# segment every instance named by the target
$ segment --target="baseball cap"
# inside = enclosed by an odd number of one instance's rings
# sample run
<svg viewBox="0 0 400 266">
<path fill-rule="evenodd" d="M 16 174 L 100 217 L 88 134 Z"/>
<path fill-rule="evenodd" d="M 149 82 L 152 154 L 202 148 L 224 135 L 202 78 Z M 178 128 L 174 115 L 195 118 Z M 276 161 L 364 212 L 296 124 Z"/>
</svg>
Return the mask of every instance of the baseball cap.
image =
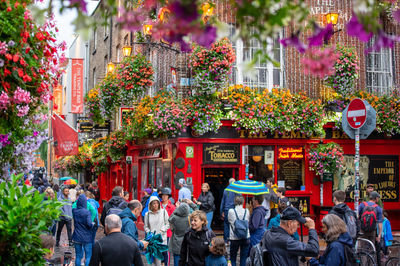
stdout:
<svg viewBox="0 0 400 266">
<path fill-rule="evenodd" d="M 171 189 L 167 187 L 166 188 L 162 188 L 161 191 L 160 195 L 167 195 L 171 196 Z"/>
<path fill-rule="evenodd" d="M 378 194 L 376 191 L 372 191 L 369 195 L 369 199 L 373 199 L 380 198 L 379 192 Z"/>
<path fill-rule="evenodd" d="M 304 217 L 302 217 L 300 211 L 295 208 L 290 206 L 291 207 L 288 207 L 283 211 L 281 216 L 281 220 L 296 220 L 301 223 L 304 224 L 306 221 Z"/>
<path fill-rule="evenodd" d="M 372 183 L 368 184 L 367 185 L 366 187 L 368 188 L 369 187 L 374 187 L 374 184 L 370 184 Z"/>
<path fill-rule="evenodd" d="M 181 184 L 185 185 L 186 183 L 185 179 L 184 178 L 180 178 L 178 183 Z"/>
</svg>

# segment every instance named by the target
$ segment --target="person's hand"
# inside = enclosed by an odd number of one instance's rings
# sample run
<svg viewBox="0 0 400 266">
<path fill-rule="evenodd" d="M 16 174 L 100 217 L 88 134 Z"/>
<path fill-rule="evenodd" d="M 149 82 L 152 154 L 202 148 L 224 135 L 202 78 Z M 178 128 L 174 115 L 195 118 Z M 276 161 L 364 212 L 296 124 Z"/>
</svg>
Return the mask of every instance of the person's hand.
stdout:
<svg viewBox="0 0 400 266">
<path fill-rule="evenodd" d="M 180 205 L 180 201 L 178 201 L 175 203 L 176 207 L 179 207 Z"/>
<path fill-rule="evenodd" d="M 306 220 L 305 226 L 309 229 L 315 229 L 315 224 L 314 220 L 308 217 L 305 218 Z"/>
<path fill-rule="evenodd" d="M 379 244 L 380 242 L 381 236 L 379 234 L 376 238 L 376 240 Z"/>
<path fill-rule="evenodd" d="M 201 205 L 201 202 L 197 202 L 198 205 Z"/>
<path fill-rule="evenodd" d="M 194 202 L 192 200 L 188 199 L 186 199 L 186 200 L 188 204 L 192 204 Z"/>
<path fill-rule="evenodd" d="M 148 245 L 149 242 L 143 240 L 141 241 L 144 247 L 144 249 L 146 249 Z"/>
<path fill-rule="evenodd" d="M 223 220 L 225 216 L 224 213 L 224 212 L 222 212 L 221 217 Z"/>
</svg>

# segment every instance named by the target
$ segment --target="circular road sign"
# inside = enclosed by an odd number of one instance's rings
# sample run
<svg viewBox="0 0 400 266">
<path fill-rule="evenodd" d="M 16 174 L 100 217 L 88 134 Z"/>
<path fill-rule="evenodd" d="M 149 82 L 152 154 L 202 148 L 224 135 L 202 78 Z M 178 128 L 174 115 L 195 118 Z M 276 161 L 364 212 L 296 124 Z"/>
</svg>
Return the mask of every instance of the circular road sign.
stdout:
<svg viewBox="0 0 400 266">
<path fill-rule="evenodd" d="M 357 98 L 352 100 L 348 106 L 348 109 L 346 114 L 346 118 L 348 122 L 350 127 L 354 129 L 357 129 L 363 126 L 366 120 L 367 116 L 366 105 L 361 99 Z"/>
</svg>

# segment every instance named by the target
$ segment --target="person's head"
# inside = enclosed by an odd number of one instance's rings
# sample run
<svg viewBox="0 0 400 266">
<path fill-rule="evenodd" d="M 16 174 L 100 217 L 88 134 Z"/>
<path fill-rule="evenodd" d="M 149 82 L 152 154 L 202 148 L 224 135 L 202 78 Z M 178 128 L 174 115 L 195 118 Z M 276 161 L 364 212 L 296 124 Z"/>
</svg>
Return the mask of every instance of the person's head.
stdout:
<svg viewBox="0 0 400 266">
<path fill-rule="evenodd" d="M 202 192 L 206 193 L 207 192 L 210 190 L 210 187 L 208 183 L 203 183 L 201 188 Z"/>
<path fill-rule="evenodd" d="M 154 212 L 158 212 L 156 211 L 160 210 L 160 202 L 157 196 L 151 196 L 149 202 L 149 207 L 150 211 Z"/>
<path fill-rule="evenodd" d="M 300 223 L 305 224 L 306 221 L 304 217 L 302 217 L 300 211 L 293 207 L 290 206 L 283 210 L 281 217 L 280 225 L 289 235 L 293 235 L 297 230 L 300 224 Z"/>
<path fill-rule="evenodd" d="M 334 214 L 327 214 L 322 220 L 322 231 L 325 235 L 325 240 L 329 243 L 334 241 L 338 239 L 341 234 L 346 232 L 347 228 L 345 222 L 338 216 Z"/>
<path fill-rule="evenodd" d="M 167 187 L 166 187 L 160 190 L 162 191 L 160 193 L 162 201 L 163 204 L 167 204 L 171 195 L 171 189 Z"/>
<path fill-rule="evenodd" d="M 53 236 L 52 235 L 44 234 L 43 234 L 39 236 L 39 237 L 41 241 L 42 248 L 45 249 L 49 250 L 45 255 L 44 257 L 47 258 L 51 258 L 54 252 L 54 246 L 56 242 Z"/>
<path fill-rule="evenodd" d="M 274 184 L 274 178 L 267 178 L 266 183 L 267 186 L 270 187 Z"/>
<path fill-rule="evenodd" d="M 151 188 L 147 188 L 142 191 L 144 191 L 144 195 L 147 196 L 148 196 L 152 193 L 152 189 Z"/>
<path fill-rule="evenodd" d="M 283 211 L 288 207 L 287 203 L 283 202 L 280 202 L 278 205 L 278 211 L 281 215 Z"/>
<path fill-rule="evenodd" d="M 383 211 L 383 216 L 386 218 L 388 218 L 388 214 L 387 211 Z"/>
<path fill-rule="evenodd" d="M 341 203 L 344 203 L 346 195 L 346 193 L 344 191 L 340 190 L 336 190 L 333 194 L 333 202 L 336 206 L 337 205 Z"/>
<path fill-rule="evenodd" d="M 97 182 L 95 181 L 94 180 L 91 184 L 91 185 L 93 188 L 97 188 Z"/>
<path fill-rule="evenodd" d="M 85 191 L 85 195 L 87 198 L 88 199 L 94 199 L 95 198 L 93 194 L 94 193 L 92 193 L 89 191 Z"/>
<path fill-rule="evenodd" d="M 178 182 L 179 187 L 183 187 L 186 183 L 186 182 L 184 178 L 180 178 Z"/>
<path fill-rule="evenodd" d="M 112 191 L 112 196 L 116 196 L 123 197 L 123 188 L 120 186 L 116 186 Z"/>
<path fill-rule="evenodd" d="M 277 191 L 276 193 L 278 197 L 283 197 L 285 195 L 286 191 L 287 190 L 283 187 L 279 187 L 278 186 Z"/>
<path fill-rule="evenodd" d="M 223 238 L 213 237 L 215 238 L 212 238 L 210 247 L 209 248 L 209 249 L 212 254 L 221 256 L 225 255 L 226 251 L 225 242 Z"/>
<path fill-rule="evenodd" d="M 81 194 L 84 194 L 84 190 L 80 189 L 78 190 L 77 191 L 76 195 L 77 199 Z"/>
<path fill-rule="evenodd" d="M 127 201 L 129 200 L 129 192 L 125 191 L 124 190 L 124 194 L 123 198 Z"/>
<path fill-rule="evenodd" d="M 366 190 L 367 194 L 367 195 L 372 192 L 374 191 L 374 184 L 367 184 Z"/>
<path fill-rule="evenodd" d="M 195 210 L 190 216 L 191 225 L 192 229 L 196 231 L 200 231 L 202 228 L 202 227 L 207 225 L 207 220 L 206 213 L 202 211 L 198 210 Z"/>
<path fill-rule="evenodd" d="M 57 192 L 61 189 L 60 188 L 58 184 L 54 184 L 53 186 L 53 190 L 56 192 Z"/>
<path fill-rule="evenodd" d="M 68 197 L 69 193 L 69 188 L 68 187 L 64 187 L 62 191 L 63 195 L 66 197 Z"/>
<path fill-rule="evenodd" d="M 53 189 L 49 187 L 44 191 L 46 192 L 44 192 L 48 199 L 53 199 L 55 198 L 55 194 Z"/>
<path fill-rule="evenodd" d="M 235 206 L 242 206 L 244 202 L 244 199 L 242 195 L 237 195 L 236 197 L 235 195 L 234 202 Z"/>
<path fill-rule="evenodd" d="M 133 200 L 128 203 L 128 207 L 137 219 L 140 215 L 142 210 L 142 203 L 141 205 L 140 201 L 136 200 Z"/>
<path fill-rule="evenodd" d="M 119 216 L 114 214 L 109 214 L 111 215 L 106 216 L 105 221 L 105 228 L 106 234 L 109 234 L 115 232 L 121 232 L 122 222 Z"/>
<path fill-rule="evenodd" d="M 255 208 L 261 205 L 264 199 L 264 196 L 262 195 L 255 195 L 252 200 L 253 206 Z"/>
<path fill-rule="evenodd" d="M 376 203 L 376 201 L 377 203 L 380 197 L 379 193 L 375 192 L 377 191 L 372 191 L 369 195 L 369 200 Z"/>
<path fill-rule="evenodd" d="M 235 178 L 230 178 L 229 180 L 229 184 L 230 184 L 236 181 Z"/>
</svg>

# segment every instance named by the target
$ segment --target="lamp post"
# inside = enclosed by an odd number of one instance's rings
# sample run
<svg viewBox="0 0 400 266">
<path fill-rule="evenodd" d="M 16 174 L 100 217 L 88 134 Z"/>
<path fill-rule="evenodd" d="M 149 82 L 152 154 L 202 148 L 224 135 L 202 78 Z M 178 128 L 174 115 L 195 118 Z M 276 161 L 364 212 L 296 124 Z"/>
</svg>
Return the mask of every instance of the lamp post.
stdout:
<svg viewBox="0 0 400 266">
<path fill-rule="evenodd" d="M 107 65 L 107 75 L 113 73 L 115 69 L 115 64 L 113 62 L 109 62 Z"/>
<path fill-rule="evenodd" d="M 339 16 L 339 14 L 335 12 L 330 12 L 326 14 L 325 15 L 325 19 L 327 24 L 332 24 L 333 28 L 337 25 Z M 335 31 L 333 31 L 333 34 L 340 32 L 343 29 L 339 29 Z M 324 40 L 326 46 L 328 44 L 328 40 Z"/>
<path fill-rule="evenodd" d="M 202 12 L 203 10 L 202 19 L 204 23 L 207 23 L 208 19 L 212 16 L 214 12 L 214 8 L 213 4 L 209 3 L 210 2 L 206 2 L 201 5 Z"/>
<path fill-rule="evenodd" d="M 131 56 L 132 52 L 132 47 L 130 46 L 126 46 L 128 45 L 124 46 L 122 49 L 122 52 L 124 57 L 128 57 Z"/>
</svg>

